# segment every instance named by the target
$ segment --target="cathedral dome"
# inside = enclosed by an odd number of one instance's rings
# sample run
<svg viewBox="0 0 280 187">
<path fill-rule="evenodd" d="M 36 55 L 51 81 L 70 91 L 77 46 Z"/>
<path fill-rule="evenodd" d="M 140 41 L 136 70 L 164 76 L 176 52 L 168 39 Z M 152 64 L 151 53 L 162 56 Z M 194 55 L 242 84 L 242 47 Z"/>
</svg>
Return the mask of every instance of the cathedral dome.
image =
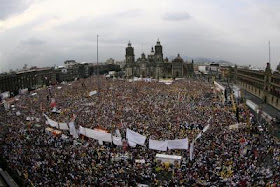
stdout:
<svg viewBox="0 0 280 187">
<path fill-rule="evenodd" d="M 177 62 L 183 62 L 183 60 L 180 56 L 180 54 L 176 55 L 178 56 L 172 61 Z"/>
</svg>

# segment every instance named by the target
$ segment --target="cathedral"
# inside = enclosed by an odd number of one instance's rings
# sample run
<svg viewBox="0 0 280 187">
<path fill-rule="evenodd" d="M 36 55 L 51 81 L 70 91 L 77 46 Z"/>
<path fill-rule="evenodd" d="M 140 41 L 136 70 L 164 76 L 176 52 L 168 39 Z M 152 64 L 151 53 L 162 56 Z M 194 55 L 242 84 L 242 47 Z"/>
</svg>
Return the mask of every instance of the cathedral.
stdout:
<svg viewBox="0 0 280 187">
<path fill-rule="evenodd" d="M 191 63 L 184 62 L 184 61 L 179 55 L 169 63 L 168 59 L 163 57 L 162 47 L 159 40 L 158 40 L 155 46 L 151 48 L 150 54 L 146 57 L 144 53 L 142 53 L 141 57 L 135 61 L 134 49 L 129 41 L 127 48 L 126 49 L 125 62 L 125 74 L 126 78 L 139 77 L 148 77 L 156 79 L 163 78 L 181 78 L 188 77 L 192 76 L 194 71 L 193 62 Z"/>
</svg>

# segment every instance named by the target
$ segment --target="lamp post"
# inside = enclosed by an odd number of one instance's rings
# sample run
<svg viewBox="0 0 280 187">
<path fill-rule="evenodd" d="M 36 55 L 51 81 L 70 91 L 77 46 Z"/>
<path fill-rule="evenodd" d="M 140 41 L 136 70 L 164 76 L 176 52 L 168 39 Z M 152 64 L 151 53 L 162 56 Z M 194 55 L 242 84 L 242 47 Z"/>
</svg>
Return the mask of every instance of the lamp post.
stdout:
<svg viewBox="0 0 280 187">
<path fill-rule="evenodd" d="M 98 54 L 98 39 L 99 35 L 97 35 L 97 80 L 98 92 L 98 96 L 100 96 L 100 84 L 99 69 Z"/>
</svg>

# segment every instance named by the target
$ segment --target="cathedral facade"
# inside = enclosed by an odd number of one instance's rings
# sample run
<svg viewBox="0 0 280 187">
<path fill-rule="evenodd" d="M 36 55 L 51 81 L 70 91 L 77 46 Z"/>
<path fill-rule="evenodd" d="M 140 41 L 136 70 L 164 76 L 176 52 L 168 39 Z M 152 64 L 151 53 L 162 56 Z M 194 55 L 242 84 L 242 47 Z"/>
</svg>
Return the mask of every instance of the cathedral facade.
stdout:
<svg viewBox="0 0 280 187">
<path fill-rule="evenodd" d="M 129 41 L 127 48 L 126 49 L 125 62 L 125 74 L 126 78 L 141 77 L 148 77 L 156 79 L 163 78 L 180 78 L 192 76 L 194 71 L 193 62 L 191 63 L 184 62 L 184 61 L 179 55 L 169 63 L 168 58 L 164 59 L 161 45 L 159 39 L 154 48 L 153 46 L 150 53 L 147 57 L 143 52 L 140 57 L 135 61 L 134 49 Z"/>
</svg>

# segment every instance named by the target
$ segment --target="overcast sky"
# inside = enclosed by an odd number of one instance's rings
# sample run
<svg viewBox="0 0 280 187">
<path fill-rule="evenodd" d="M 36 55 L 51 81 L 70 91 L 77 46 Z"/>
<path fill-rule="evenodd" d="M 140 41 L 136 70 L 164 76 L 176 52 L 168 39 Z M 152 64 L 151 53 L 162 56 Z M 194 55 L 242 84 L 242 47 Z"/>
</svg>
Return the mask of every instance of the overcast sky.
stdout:
<svg viewBox="0 0 280 187">
<path fill-rule="evenodd" d="M 74 59 L 81 62 L 96 62 L 96 35 L 99 34 L 99 52 L 100 62 L 112 57 L 116 60 L 123 60 L 125 55 L 125 48 L 130 40 L 135 50 L 135 54 L 138 58 L 142 52 L 142 46 L 145 54 L 149 54 L 151 46 L 153 46 L 159 38 L 163 47 L 164 56 L 175 56 L 180 52 L 181 56 L 198 57 L 204 57 L 229 61 L 234 63 L 264 67 L 268 59 L 268 41 L 271 40 L 271 63 L 274 70 L 280 60 L 280 0 L 275 0 L 141 0 L 0 0 L 0 72 L 23 67 L 24 63 L 30 66 L 36 65 L 40 67 L 60 65 L 67 59 Z"/>
</svg>

